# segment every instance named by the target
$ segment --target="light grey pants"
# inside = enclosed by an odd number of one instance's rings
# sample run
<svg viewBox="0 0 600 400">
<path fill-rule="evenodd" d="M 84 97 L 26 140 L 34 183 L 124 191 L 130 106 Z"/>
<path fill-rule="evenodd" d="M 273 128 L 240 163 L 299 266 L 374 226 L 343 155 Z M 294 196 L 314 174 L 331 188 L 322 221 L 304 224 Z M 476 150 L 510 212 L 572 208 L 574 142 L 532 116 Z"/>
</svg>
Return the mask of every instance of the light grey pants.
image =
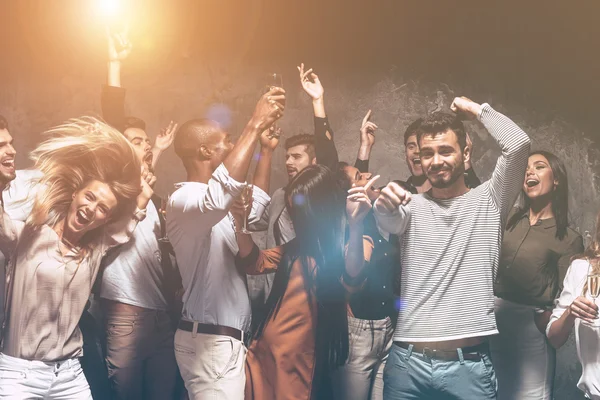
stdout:
<svg viewBox="0 0 600 400">
<path fill-rule="evenodd" d="M 348 316 L 349 344 L 349 355 L 347 363 L 332 373 L 332 381 L 335 400 L 383 400 L 383 373 L 386 361 L 392 344 L 393 330 L 390 318 L 372 321 L 359 319 Z"/>
<path fill-rule="evenodd" d="M 540 332 L 534 322 L 535 307 L 513 303 L 496 297 L 495 309 L 497 324 L 500 334 L 491 337 L 490 343 L 492 358 L 498 381 L 498 400 L 548 400 L 552 398 L 556 359 L 556 352 L 548 342 L 545 335 Z"/>
<path fill-rule="evenodd" d="M 89 386 L 78 359 L 70 359 L 58 362 L 52 362 L 32 361 L 13 357 L 0 353 L 0 399 L 10 399 L 79 400 L 91 400 L 92 398 Z"/>
</svg>

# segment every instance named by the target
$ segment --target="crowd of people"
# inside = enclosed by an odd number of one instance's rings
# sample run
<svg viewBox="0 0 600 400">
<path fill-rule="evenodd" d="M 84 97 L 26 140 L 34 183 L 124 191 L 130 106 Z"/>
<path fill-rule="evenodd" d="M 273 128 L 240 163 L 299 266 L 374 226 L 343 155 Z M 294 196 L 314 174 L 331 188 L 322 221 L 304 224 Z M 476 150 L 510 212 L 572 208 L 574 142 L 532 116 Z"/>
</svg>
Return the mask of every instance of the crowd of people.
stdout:
<svg viewBox="0 0 600 400">
<path fill-rule="evenodd" d="M 382 184 L 368 166 L 378 127 L 367 112 L 360 127 L 358 156 L 354 164 L 340 161 L 324 104 L 324 88 L 314 71 L 298 66 L 300 84 L 313 103 L 315 132 L 285 138 L 287 185 L 274 191 L 270 186 L 273 155 L 282 136 L 276 122 L 285 114 L 285 89 L 273 86 L 259 99 L 251 117 L 235 143 L 219 123 L 203 118 L 170 124 L 151 142 L 142 119 L 126 115 L 120 68 L 132 49 L 125 35 L 108 34 L 108 83 L 101 88 L 102 120 L 91 117 L 76 118 L 50 129 L 30 156 L 35 166 L 17 172 L 8 121 L 0 116 L 0 187 L 1 191 L 0 248 L 5 258 L 0 364 L 0 398 L 13 399 L 323 399 L 348 400 L 461 399 L 552 400 L 556 352 L 574 330 L 582 373 L 578 386 L 590 399 L 600 399 L 600 326 L 595 298 L 600 294 L 600 213 L 594 238 L 585 250 L 581 235 L 569 226 L 567 170 L 560 159 L 547 151 L 530 151 L 530 138 L 513 121 L 488 105 L 456 97 L 449 112 L 434 112 L 411 123 L 404 133 L 405 159 L 412 176 Z M 489 180 L 481 183 L 471 164 L 473 144 L 462 121 L 479 120 L 502 150 Z M 188 176 L 166 199 L 154 195 L 155 170 L 160 154 L 172 145 Z M 266 246 L 256 245 L 251 232 L 266 232 Z"/>
</svg>

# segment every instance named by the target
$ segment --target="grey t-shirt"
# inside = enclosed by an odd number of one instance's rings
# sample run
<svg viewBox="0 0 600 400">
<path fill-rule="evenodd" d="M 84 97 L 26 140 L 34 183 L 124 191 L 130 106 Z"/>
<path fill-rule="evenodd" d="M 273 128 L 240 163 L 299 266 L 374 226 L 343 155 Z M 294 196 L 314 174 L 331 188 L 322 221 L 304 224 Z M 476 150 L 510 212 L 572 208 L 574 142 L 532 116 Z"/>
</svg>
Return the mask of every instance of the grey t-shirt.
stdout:
<svg viewBox="0 0 600 400">
<path fill-rule="evenodd" d="M 147 217 L 138 224 L 129 242 L 110 251 L 103 262 L 106 267 L 102 276 L 100 297 L 106 299 L 154 310 L 167 310 L 168 304 L 162 289 L 164 280 L 164 273 L 161 263 L 161 253 L 158 240 L 161 234 L 160 222 L 158 212 L 153 203 L 149 202 L 147 206 Z"/>
</svg>

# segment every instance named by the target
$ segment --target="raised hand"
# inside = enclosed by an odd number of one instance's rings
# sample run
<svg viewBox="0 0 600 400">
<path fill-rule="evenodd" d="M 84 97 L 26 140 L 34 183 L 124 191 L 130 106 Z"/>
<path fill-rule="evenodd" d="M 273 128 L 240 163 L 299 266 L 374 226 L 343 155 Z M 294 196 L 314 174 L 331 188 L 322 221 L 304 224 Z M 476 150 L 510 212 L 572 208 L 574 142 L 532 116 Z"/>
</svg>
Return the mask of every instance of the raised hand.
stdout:
<svg viewBox="0 0 600 400">
<path fill-rule="evenodd" d="M 142 166 L 141 179 L 141 188 L 142 190 L 137 199 L 137 205 L 139 209 L 145 209 L 148 203 L 154 192 L 153 187 L 157 179 L 155 175 L 145 165 Z"/>
<path fill-rule="evenodd" d="M 127 58 L 131 52 L 132 48 L 132 44 L 128 39 L 128 29 L 127 27 L 120 33 L 113 34 L 107 26 L 106 31 L 108 42 L 108 58 L 110 62 L 121 61 Z"/>
<path fill-rule="evenodd" d="M 285 105 L 285 91 L 283 88 L 273 87 L 260 98 L 255 108 L 252 119 L 257 125 L 255 126 L 262 132 L 266 130 L 276 121 L 283 116 Z"/>
<path fill-rule="evenodd" d="M 382 189 L 374 205 L 376 210 L 383 213 L 393 213 L 402 205 L 407 205 L 411 200 L 411 193 L 402 188 L 401 186 L 394 182 L 390 182 L 386 187 Z"/>
<path fill-rule="evenodd" d="M 578 296 L 569 307 L 568 310 L 573 317 L 581 319 L 587 322 L 591 323 L 598 318 L 598 306 L 591 300 L 584 296 Z"/>
<path fill-rule="evenodd" d="M 266 149 L 274 150 L 277 146 L 279 142 L 281 135 L 281 128 L 275 125 L 271 125 L 267 130 L 263 131 L 260 138 L 260 142 L 261 148 Z"/>
<path fill-rule="evenodd" d="M 244 196 L 240 195 L 234 202 L 230 210 L 231 215 L 233 216 L 236 229 L 236 233 L 240 231 L 249 217 L 252 208 L 253 196 L 252 197 L 253 186 L 249 189 L 244 189 L 250 191 L 248 196 Z"/>
<path fill-rule="evenodd" d="M 301 84 L 305 92 L 314 100 L 319 100 L 323 98 L 324 93 L 324 89 L 317 75 L 314 73 L 312 68 L 306 71 L 304 69 L 304 65 L 302 62 L 301 65 L 297 67 L 299 71 Z"/>
<path fill-rule="evenodd" d="M 466 97 L 456 97 L 453 101 L 450 107 L 452 111 L 456 113 L 461 114 L 471 119 L 477 118 L 481 113 L 482 109 L 481 105 L 471 100 Z"/>
<path fill-rule="evenodd" d="M 155 139 L 154 148 L 162 151 L 166 150 L 170 146 L 171 146 L 174 140 L 176 131 L 178 126 L 178 124 L 171 121 L 166 127 L 162 128 L 159 134 Z"/>
<path fill-rule="evenodd" d="M 364 187 L 353 187 L 348 191 L 349 195 L 347 196 L 346 207 L 346 212 L 349 224 L 354 225 L 362 222 L 364 218 L 372 208 L 372 203 L 367 193 L 376 180 L 381 176 L 377 175 L 367 182 Z"/>
<path fill-rule="evenodd" d="M 376 129 L 378 128 L 377 125 L 370 121 L 372 113 L 370 109 L 363 119 L 362 124 L 360 130 L 360 142 L 361 146 L 368 147 L 372 147 L 375 142 L 375 136 L 374 134 Z"/>
</svg>

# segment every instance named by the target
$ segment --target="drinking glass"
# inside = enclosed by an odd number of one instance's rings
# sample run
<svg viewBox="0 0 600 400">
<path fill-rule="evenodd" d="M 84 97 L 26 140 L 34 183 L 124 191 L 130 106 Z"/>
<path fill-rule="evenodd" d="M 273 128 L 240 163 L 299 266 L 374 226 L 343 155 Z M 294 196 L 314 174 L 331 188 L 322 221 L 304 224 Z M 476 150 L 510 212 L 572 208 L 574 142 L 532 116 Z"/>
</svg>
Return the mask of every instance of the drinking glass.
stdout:
<svg viewBox="0 0 600 400">
<path fill-rule="evenodd" d="M 161 204 L 159 212 L 164 220 L 166 226 L 167 213 L 166 211 L 171 196 L 170 192 L 166 197 L 161 197 Z M 168 243 L 169 241 L 168 236 L 167 238 L 166 228 L 163 236 L 157 240 L 162 243 Z"/>
<path fill-rule="evenodd" d="M 588 292 L 593 301 L 597 304 L 597 299 L 600 294 L 600 274 L 589 274 L 587 277 L 587 282 Z M 600 326 L 600 319 L 596 319 L 592 322 L 587 324 L 587 325 L 596 327 Z"/>
<path fill-rule="evenodd" d="M 249 209 L 251 209 L 252 205 L 252 199 L 253 185 L 248 183 L 247 183 L 243 189 L 241 195 L 242 200 L 245 213 L 246 215 Z M 244 217 L 244 223 L 241 232 L 245 234 L 250 234 L 251 232 L 247 230 L 248 216 Z"/>
</svg>

